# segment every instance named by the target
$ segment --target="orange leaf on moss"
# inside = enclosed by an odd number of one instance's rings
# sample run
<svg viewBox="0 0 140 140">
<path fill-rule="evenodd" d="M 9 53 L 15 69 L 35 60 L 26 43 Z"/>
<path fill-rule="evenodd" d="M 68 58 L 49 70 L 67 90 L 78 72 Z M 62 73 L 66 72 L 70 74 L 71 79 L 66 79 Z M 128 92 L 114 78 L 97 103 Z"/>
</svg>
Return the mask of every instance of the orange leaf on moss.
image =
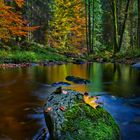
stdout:
<svg viewBox="0 0 140 140">
<path fill-rule="evenodd" d="M 95 109 L 98 108 L 96 107 L 100 105 L 95 101 L 97 101 L 97 97 L 96 96 L 92 97 L 84 95 L 84 97 L 83 98 L 85 103 L 89 105 Z"/>
</svg>

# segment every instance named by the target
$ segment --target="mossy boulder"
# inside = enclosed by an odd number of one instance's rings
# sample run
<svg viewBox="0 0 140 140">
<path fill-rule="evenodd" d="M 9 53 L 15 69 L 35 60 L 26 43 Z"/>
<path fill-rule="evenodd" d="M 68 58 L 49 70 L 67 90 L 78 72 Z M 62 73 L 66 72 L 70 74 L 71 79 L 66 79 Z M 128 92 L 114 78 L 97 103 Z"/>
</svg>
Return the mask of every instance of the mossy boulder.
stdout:
<svg viewBox="0 0 140 140">
<path fill-rule="evenodd" d="M 66 94 L 61 93 L 59 94 L 52 93 L 48 99 L 47 103 L 46 103 L 44 111 L 46 123 L 50 134 L 50 139 L 53 140 L 86 140 L 84 139 L 91 140 L 119 140 L 120 136 L 119 129 L 115 121 L 109 113 L 101 107 L 97 107 L 97 109 L 93 109 L 93 108 L 83 102 L 83 95 L 75 91 L 69 90 L 68 90 L 63 93 L 68 93 Z"/>
</svg>

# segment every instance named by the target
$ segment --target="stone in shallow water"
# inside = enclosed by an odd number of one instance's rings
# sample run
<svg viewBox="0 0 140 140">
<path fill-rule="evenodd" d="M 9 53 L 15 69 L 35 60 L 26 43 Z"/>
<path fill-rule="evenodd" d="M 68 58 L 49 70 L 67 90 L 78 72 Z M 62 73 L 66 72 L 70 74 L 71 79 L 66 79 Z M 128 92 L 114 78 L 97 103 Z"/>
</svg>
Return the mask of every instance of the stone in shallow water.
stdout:
<svg viewBox="0 0 140 140">
<path fill-rule="evenodd" d="M 91 82 L 89 80 L 78 77 L 72 76 L 67 76 L 66 79 L 67 81 L 71 81 L 78 84 L 89 84 Z"/>
<path fill-rule="evenodd" d="M 44 112 L 46 123 L 47 126 L 51 137 L 51 139 L 56 140 L 87 140 L 85 139 L 92 140 L 117 140 L 120 138 L 119 129 L 117 125 L 114 120 L 108 112 L 103 109 L 103 108 L 99 107 L 96 109 L 94 109 L 83 102 L 83 95 L 75 91 L 69 90 L 67 90 L 68 94 L 58 94 L 52 93 L 48 99 L 48 100 L 44 108 Z M 61 110 L 60 107 L 64 106 L 65 110 Z M 48 108 L 52 108 L 49 110 L 48 112 Z"/>
<path fill-rule="evenodd" d="M 73 64 L 79 64 L 80 65 L 85 63 L 83 60 L 79 59 L 75 59 L 74 61 L 73 59 Z"/>
<path fill-rule="evenodd" d="M 57 82 L 50 85 L 53 86 L 67 86 L 72 85 L 70 83 L 66 82 Z"/>
</svg>

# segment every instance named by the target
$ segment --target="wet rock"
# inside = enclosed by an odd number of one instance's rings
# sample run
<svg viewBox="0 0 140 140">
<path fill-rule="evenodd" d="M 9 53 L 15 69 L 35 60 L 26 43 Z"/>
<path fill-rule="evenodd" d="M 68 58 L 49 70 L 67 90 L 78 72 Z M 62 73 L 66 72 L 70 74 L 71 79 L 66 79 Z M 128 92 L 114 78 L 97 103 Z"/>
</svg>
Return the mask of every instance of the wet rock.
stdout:
<svg viewBox="0 0 140 140">
<path fill-rule="evenodd" d="M 63 92 L 60 94 L 56 94 L 56 92 L 52 93 L 48 98 L 47 102 L 44 107 L 44 114 L 46 122 L 46 124 L 50 134 L 50 140 L 66 140 L 71 139 L 76 140 L 86 140 L 84 139 L 93 140 L 98 140 L 98 138 L 102 139 L 103 140 L 107 139 L 110 140 L 118 140 L 120 136 L 119 133 L 119 129 L 117 125 L 114 120 L 109 113 L 104 110 L 103 108 L 99 107 L 96 109 L 94 109 L 83 102 L 83 94 L 80 93 L 75 91 L 69 90 L 67 90 L 68 94 L 63 94 Z"/>
<path fill-rule="evenodd" d="M 31 63 L 31 66 L 39 66 L 39 64 L 37 63 Z"/>
<path fill-rule="evenodd" d="M 62 87 L 58 87 L 54 92 L 56 94 L 61 94 L 62 92 Z"/>
<path fill-rule="evenodd" d="M 138 69 L 140 69 L 140 61 L 139 63 L 133 64 L 132 67 Z"/>
<path fill-rule="evenodd" d="M 67 81 L 71 81 L 78 84 L 89 84 L 91 82 L 89 80 L 78 77 L 72 76 L 67 76 L 66 79 Z"/>
<path fill-rule="evenodd" d="M 59 61 L 53 61 L 49 60 L 51 61 L 43 61 L 39 62 L 39 65 L 42 66 L 46 66 L 59 65 L 65 64 L 67 62 Z"/>
</svg>

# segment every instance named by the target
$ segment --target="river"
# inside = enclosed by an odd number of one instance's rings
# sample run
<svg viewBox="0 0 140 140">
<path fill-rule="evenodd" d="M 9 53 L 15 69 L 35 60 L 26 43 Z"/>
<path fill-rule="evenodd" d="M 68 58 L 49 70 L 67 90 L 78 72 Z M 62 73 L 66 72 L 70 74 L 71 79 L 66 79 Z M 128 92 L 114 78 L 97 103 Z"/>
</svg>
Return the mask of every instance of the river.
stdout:
<svg viewBox="0 0 140 140">
<path fill-rule="evenodd" d="M 28 140 L 36 139 L 37 135 L 46 127 L 43 114 L 43 106 L 47 98 L 48 94 L 55 89 L 49 85 L 53 83 L 62 81 L 69 82 L 64 79 L 69 75 L 77 76 L 83 78 L 88 79 L 92 82 L 87 85 L 80 85 L 71 83 L 71 85 L 63 88 L 73 89 L 82 92 L 88 91 L 92 95 L 99 95 L 99 101 L 103 103 L 103 107 L 112 115 L 118 124 L 120 128 L 122 137 L 123 140 L 139 140 L 140 136 L 140 70 L 134 69 L 130 65 L 120 64 L 113 64 L 109 63 L 103 64 L 96 63 L 87 64 L 79 65 L 73 64 L 57 65 L 42 67 L 44 66 L 37 66 L 26 68 L 0 68 L 0 140 Z"/>
</svg>

